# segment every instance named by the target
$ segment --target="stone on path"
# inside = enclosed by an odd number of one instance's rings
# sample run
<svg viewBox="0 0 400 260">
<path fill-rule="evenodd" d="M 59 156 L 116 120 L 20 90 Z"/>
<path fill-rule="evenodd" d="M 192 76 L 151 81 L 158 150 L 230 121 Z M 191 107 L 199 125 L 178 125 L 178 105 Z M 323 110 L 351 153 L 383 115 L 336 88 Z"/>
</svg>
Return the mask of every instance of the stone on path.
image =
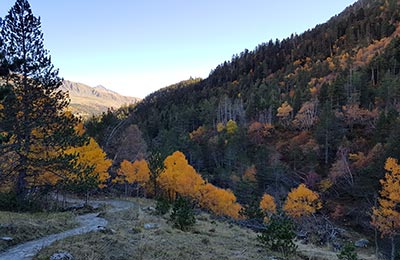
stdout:
<svg viewBox="0 0 400 260">
<path fill-rule="evenodd" d="M 67 252 L 60 252 L 53 254 L 50 258 L 50 260 L 72 260 L 76 259 L 69 253 Z"/>
</svg>

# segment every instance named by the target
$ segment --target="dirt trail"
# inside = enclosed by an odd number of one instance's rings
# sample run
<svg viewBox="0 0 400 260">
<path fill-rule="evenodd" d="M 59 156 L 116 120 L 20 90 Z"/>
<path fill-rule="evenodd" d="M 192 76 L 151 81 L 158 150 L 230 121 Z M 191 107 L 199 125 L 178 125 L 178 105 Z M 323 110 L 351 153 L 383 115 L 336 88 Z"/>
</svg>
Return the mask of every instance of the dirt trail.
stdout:
<svg viewBox="0 0 400 260">
<path fill-rule="evenodd" d="M 97 231 L 100 227 L 104 227 L 109 223 L 105 218 L 98 217 L 98 213 L 88 213 L 90 214 L 81 215 L 76 217 L 77 222 L 81 225 L 79 227 L 56 234 L 51 235 L 35 240 L 24 243 L 13 247 L 4 252 L 0 253 L 0 260 L 27 260 L 32 259 L 37 252 L 44 247 L 48 246 L 57 240 L 61 240 L 66 238 L 70 236 L 78 235 L 86 233 L 93 231 Z M 107 212 L 116 212 L 128 209 L 134 205 L 132 202 L 116 200 L 101 200 L 97 201 L 90 201 L 89 204 L 93 206 L 109 205 L 112 207 Z M 80 204 L 83 201 L 75 199 L 68 199 L 68 203 L 69 202 Z"/>
</svg>

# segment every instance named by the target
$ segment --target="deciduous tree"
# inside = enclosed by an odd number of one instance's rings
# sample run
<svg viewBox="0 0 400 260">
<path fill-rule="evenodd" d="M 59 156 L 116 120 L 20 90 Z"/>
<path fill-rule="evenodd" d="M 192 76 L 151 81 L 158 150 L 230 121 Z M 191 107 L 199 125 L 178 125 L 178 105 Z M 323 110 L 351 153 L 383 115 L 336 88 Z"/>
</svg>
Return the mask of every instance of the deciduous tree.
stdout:
<svg viewBox="0 0 400 260">
<path fill-rule="evenodd" d="M 322 207 L 322 204 L 317 193 L 307 188 L 304 184 L 300 184 L 297 188 L 291 190 L 291 191 L 288 195 L 283 208 L 284 210 L 289 216 L 297 218 L 298 217 L 309 216 L 313 214 Z"/>
<path fill-rule="evenodd" d="M 391 240 L 391 244 L 392 248 L 391 253 L 391 260 L 395 260 L 395 237 L 400 234 L 400 166 L 397 160 L 393 158 L 388 158 L 385 165 L 385 168 L 387 172 L 384 179 L 380 181 L 382 185 L 382 190 L 380 191 L 379 206 L 373 208 L 372 221 L 372 225 L 378 229 L 381 233 L 383 237 L 389 237 Z"/>
<path fill-rule="evenodd" d="M 267 222 L 268 222 L 272 215 L 276 213 L 276 204 L 274 198 L 270 195 L 266 193 L 262 196 L 262 198 L 259 206 L 263 212 L 265 216 L 264 221 Z"/>
<path fill-rule="evenodd" d="M 86 192 L 87 191 L 96 187 L 103 188 L 106 186 L 105 182 L 109 179 L 110 175 L 109 176 L 108 170 L 112 163 L 111 159 L 107 159 L 105 153 L 93 138 L 90 138 L 90 142 L 85 145 L 77 147 L 73 147 L 65 151 L 66 154 L 77 154 L 77 160 L 75 163 L 76 167 L 83 169 L 78 175 L 69 175 L 68 182 L 78 187 L 83 186 Z"/>
<path fill-rule="evenodd" d="M 140 187 L 140 186 L 144 186 L 150 179 L 150 171 L 147 162 L 144 160 L 138 160 L 132 163 L 126 160 L 123 160 L 120 165 L 120 169 L 118 170 L 116 178 L 112 181 L 115 182 L 120 183 L 125 185 L 125 193 L 127 196 L 127 189 L 129 184 L 138 183 L 139 187 L 138 188 L 138 192 Z"/>
</svg>

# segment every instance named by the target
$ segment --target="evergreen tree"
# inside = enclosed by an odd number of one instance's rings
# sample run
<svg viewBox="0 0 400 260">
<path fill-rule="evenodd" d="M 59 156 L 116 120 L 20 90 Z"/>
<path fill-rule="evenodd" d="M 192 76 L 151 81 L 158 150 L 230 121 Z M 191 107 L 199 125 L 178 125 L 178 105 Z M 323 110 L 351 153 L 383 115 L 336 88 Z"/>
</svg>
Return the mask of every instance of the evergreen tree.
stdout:
<svg viewBox="0 0 400 260">
<path fill-rule="evenodd" d="M 294 240 L 296 236 L 294 231 L 295 227 L 293 223 L 287 216 L 280 214 L 274 214 L 271 218 L 262 233 L 258 235 L 258 240 L 268 249 L 273 251 L 280 252 L 285 258 L 294 254 L 297 249 L 297 245 L 295 245 Z"/>
<path fill-rule="evenodd" d="M 41 29 L 40 19 L 34 16 L 27 0 L 17 0 L 15 4 L 10 10 L 4 21 L 1 32 L 4 46 L 4 56 L 11 74 L 7 76 L 7 84 L 12 86 L 12 93 L 7 96 L 4 101 L 3 115 L 1 122 L 2 130 L 12 137 L 9 142 L 0 145 L 0 156 L 12 153 L 15 161 L 11 170 L 9 170 L 15 184 L 15 190 L 21 198 L 26 198 L 28 189 L 34 191 L 36 179 L 43 175 L 53 174 L 58 175 L 66 171 L 72 171 L 73 167 L 72 163 L 75 155 L 65 155 L 64 150 L 70 146 L 82 142 L 83 138 L 75 134 L 74 127 L 77 123 L 77 119 L 72 116 L 66 109 L 69 103 L 67 93 L 58 90 L 62 80 L 58 76 L 58 70 L 54 69 L 48 51 L 44 49 L 43 36 Z"/>
</svg>

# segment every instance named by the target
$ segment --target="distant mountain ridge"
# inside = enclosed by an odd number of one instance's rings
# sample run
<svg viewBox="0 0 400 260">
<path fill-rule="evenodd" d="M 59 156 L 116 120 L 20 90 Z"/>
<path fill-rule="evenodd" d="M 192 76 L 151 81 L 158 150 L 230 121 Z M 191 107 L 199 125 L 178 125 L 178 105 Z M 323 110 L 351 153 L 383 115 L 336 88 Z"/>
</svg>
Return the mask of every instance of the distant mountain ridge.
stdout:
<svg viewBox="0 0 400 260">
<path fill-rule="evenodd" d="M 121 95 L 116 92 L 112 91 L 101 85 L 95 87 L 91 87 L 87 85 L 80 83 L 65 80 L 61 86 L 60 89 L 68 92 L 71 100 L 70 106 L 73 113 L 81 116 L 87 118 L 93 115 L 97 115 L 108 110 L 109 108 L 113 108 L 117 109 L 122 106 L 137 103 L 141 99 L 134 97 L 130 97 Z"/>
</svg>

